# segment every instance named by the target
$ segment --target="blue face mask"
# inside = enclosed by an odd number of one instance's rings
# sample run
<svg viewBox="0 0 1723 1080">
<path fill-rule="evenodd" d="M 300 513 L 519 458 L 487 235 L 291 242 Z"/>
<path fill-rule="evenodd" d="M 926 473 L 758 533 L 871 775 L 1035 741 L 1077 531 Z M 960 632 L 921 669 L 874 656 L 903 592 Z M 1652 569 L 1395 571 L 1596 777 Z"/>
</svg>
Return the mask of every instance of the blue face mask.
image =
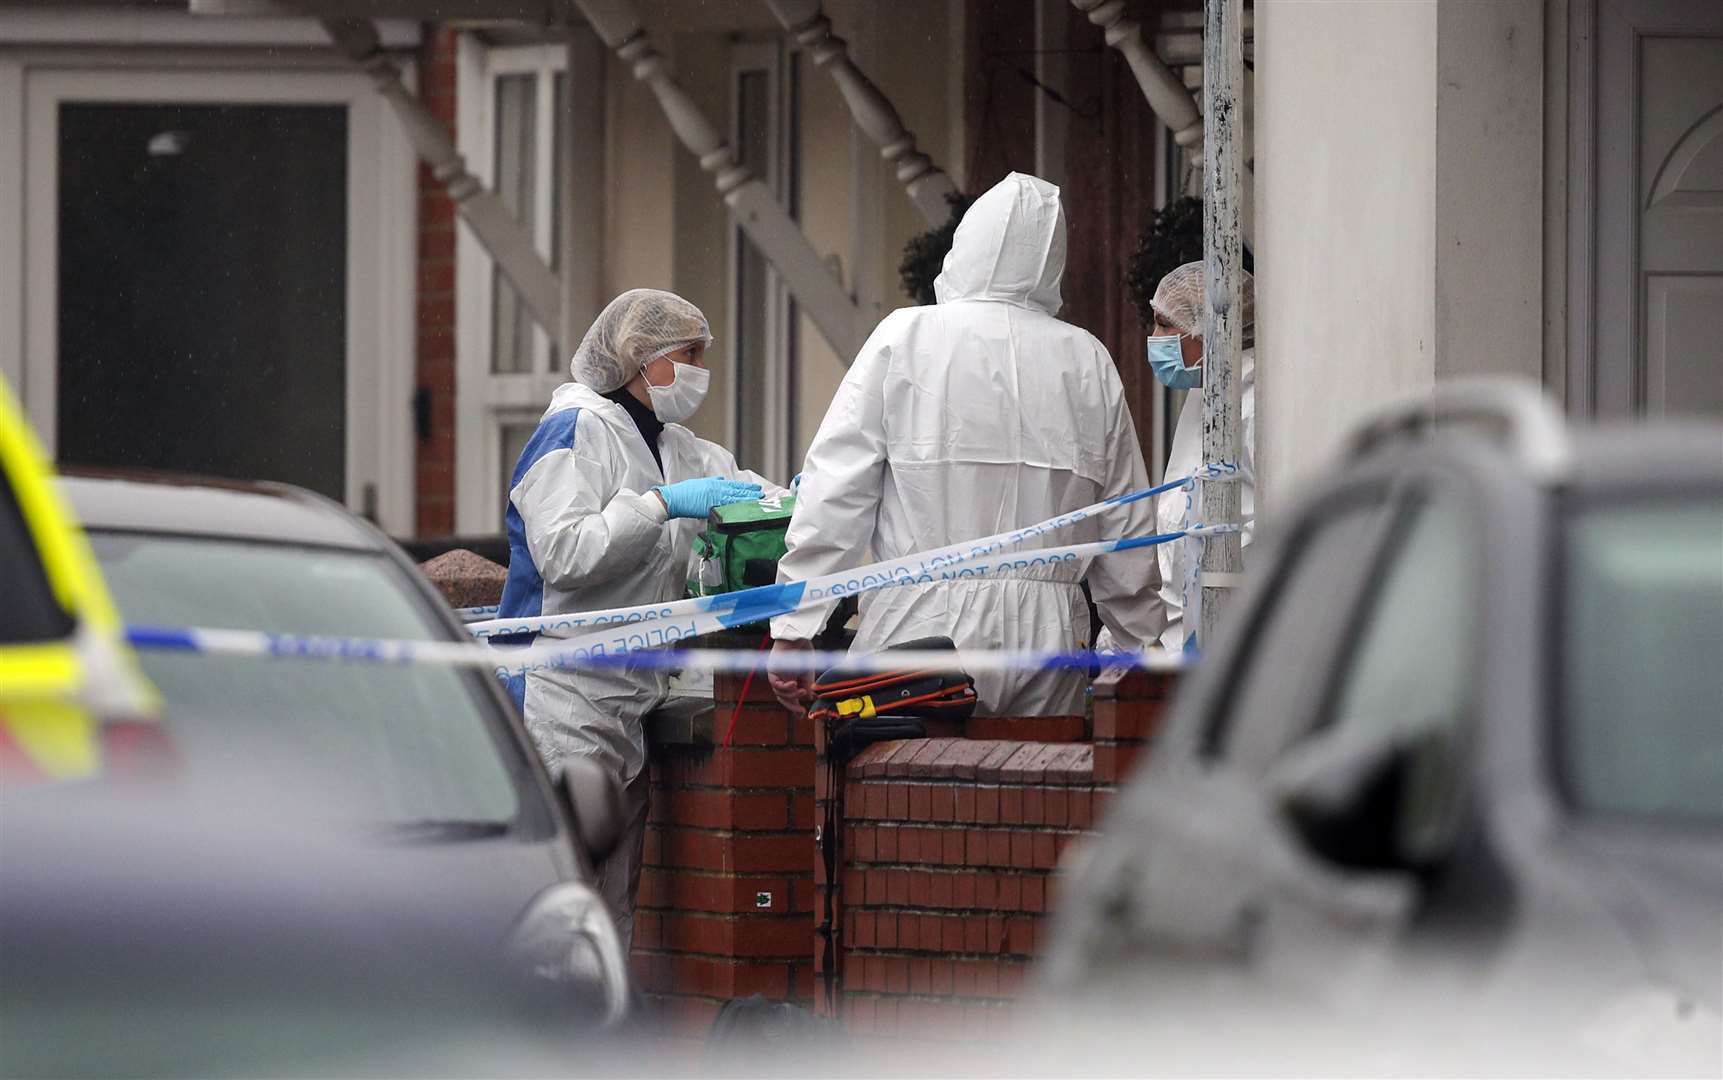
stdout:
<svg viewBox="0 0 1723 1080">
<path fill-rule="evenodd" d="M 1163 385 L 1176 390 L 1198 389 L 1202 385 L 1203 375 L 1201 367 L 1186 367 L 1182 352 L 1182 335 L 1172 334 L 1168 335 L 1152 335 L 1147 338 L 1147 359 L 1155 376 Z"/>
</svg>

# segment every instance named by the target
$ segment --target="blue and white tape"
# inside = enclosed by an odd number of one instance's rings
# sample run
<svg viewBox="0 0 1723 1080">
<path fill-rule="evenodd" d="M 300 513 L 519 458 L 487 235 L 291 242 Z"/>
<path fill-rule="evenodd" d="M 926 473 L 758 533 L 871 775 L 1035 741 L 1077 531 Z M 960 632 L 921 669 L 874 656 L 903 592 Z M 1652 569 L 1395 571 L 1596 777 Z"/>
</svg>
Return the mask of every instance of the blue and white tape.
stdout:
<svg viewBox="0 0 1723 1080">
<path fill-rule="evenodd" d="M 763 655 L 751 650 L 639 650 L 622 653 L 573 653 L 558 642 L 513 648 L 460 643 L 286 635 L 202 628 L 128 626 L 127 637 L 136 649 L 216 655 L 394 665 L 426 665 L 488 669 L 500 677 L 550 667 L 578 666 L 668 670 L 705 670 L 743 674 L 759 669 Z M 1188 662 L 1188 655 L 1160 648 L 1142 652 L 1046 651 L 946 651 L 886 650 L 868 654 L 807 650 L 773 657 L 771 670 L 784 673 L 819 672 L 840 665 L 858 672 L 959 669 L 969 674 L 1032 670 L 1056 671 L 1127 668 L 1167 671 L 1178 670 Z"/>
<path fill-rule="evenodd" d="M 1206 466 L 1192 476 L 1113 498 L 1028 527 L 809 580 L 667 603 L 529 619 L 490 619 L 495 607 L 458 610 L 478 639 L 524 633 L 544 633 L 544 640 L 525 647 L 494 647 L 482 644 L 279 634 L 205 628 L 128 626 L 128 637 L 136 648 L 210 654 L 388 664 L 428 664 L 490 668 L 501 677 L 557 668 L 628 666 L 750 672 L 760 662 L 755 654 L 710 650 L 667 650 L 685 641 L 851 595 L 882 589 L 1007 575 L 1175 541 L 1240 530 L 1243 526 L 1193 526 L 1175 533 L 1092 542 L 1008 553 L 1023 542 L 1070 526 L 1108 510 L 1191 484 L 1196 479 L 1234 480 L 1239 470 L 1224 463 Z M 969 672 L 1086 669 L 1093 666 L 1180 666 L 1175 655 L 1078 652 L 965 652 L 958 663 Z M 952 667 L 952 654 L 877 653 L 877 660 L 840 653 L 794 653 L 801 670 L 819 671 L 837 664 L 878 664 L 873 670 L 900 670 L 907 666 Z"/>
<path fill-rule="evenodd" d="M 553 668 L 608 665 L 611 657 L 668 647 L 739 625 L 792 612 L 816 601 L 787 585 L 742 607 L 696 612 L 679 616 L 600 626 L 569 637 L 544 639 L 531 646 L 497 650 L 496 655 L 508 655 L 507 671 L 498 671 L 511 677 Z M 1028 565 L 1045 566 L 1100 557 L 1113 553 L 1150 547 L 1195 535 L 1205 535 L 1234 530 L 1239 526 L 1195 526 L 1187 531 L 1148 537 L 1100 541 L 971 560 L 913 577 L 877 580 L 858 592 L 955 580 L 982 579 L 1018 572 Z M 723 596 L 703 599 L 721 601 Z"/>
<path fill-rule="evenodd" d="M 454 609 L 457 616 L 463 623 L 473 623 L 496 618 L 500 612 L 500 605 L 485 605 Z"/>
<path fill-rule="evenodd" d="M 735 624 L 737 611 L 702 612 L 688 618 L 613 625 L 567 639 L 547 638 L 529 646 L 508 647 L 471 643 L 356 638 L 328 635 L 299 635 L 191 627 L 129 626 L 128 639 L 135 648 L 208 654 L 402 665 L 425 664 L 489 668 L 501 677 L 557 668 L 629 666 L 677 668 L 709 667 L 715 670 L 752 670 L 759 660 L 753 653 L 716 650 L 664 652 L 665 648 Z M 928 580 L 990 577 L 1019 570 L 1027 559 L 1049 565 L 1149 547 L 1187 536 L 1184 532 L 1158 536 L 1101 541 L 965 561 L 963 565 L 942 568 Z M 961 659 L 965 670 L 1068 669 L 1075 666 L 1131 664 L 1130 653 L 985 653 L 967 652 Z M 743 622 L 786 612 L 809 600 L 785 591 L 776 603 L 754 605 Z M 845 654 L 800 654 L 797 661 L 819 671 L 838 663 Z M 879 660 L 880 670 L 899 670 L 907 664 L 936 662 L 893 652 Z M 872 586 L 882 588 L 923 582 L 897 579 Z M 940 663 L 950 667 L 951 653 L 939 653 Z M 1204 534 L 1237 527 L 1196 528 Z"/>
<path fill-rule="evenodd" d="M 928 583 L 937 579 L 930 575 L 1019 546 L 1033 538 L 1064 529 L 1105 512 L 1188 485 L 1197 478 L 1226 478 L 1237 466 L 1209 465 L 1190 476 L 1102 501 L 1023 528 L 797 582 L 762 586 L 713 596 L 576 613 L 470 622 L 468 630 L 479 638 L 535 634 L 572 639 L 585 639 L 601 627 L 652 621 L 684 620 L 710 614 L 717 617 L 710 630 L 742 625 L 809 606 L 893 585 Z M 1197 535 L 1203 530 L 1199 525 L 1179 535 Z M 1045 560 L 1050 549 L 1040 549 L 1034 555 Z"/>
</svg>

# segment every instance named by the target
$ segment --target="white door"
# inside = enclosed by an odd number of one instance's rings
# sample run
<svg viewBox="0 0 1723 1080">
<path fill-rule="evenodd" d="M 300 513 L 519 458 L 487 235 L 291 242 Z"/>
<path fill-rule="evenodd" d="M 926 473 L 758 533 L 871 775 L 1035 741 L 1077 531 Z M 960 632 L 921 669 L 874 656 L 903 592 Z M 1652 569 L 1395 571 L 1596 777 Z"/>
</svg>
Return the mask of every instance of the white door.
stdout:
<svg viewBox="0 0 1723 1080">
<path fill-rule="evenodd" d="M 1723 4 L 1712 0 L 1601 0 L 1598 11 L 1598 208 L 1597 351 L 1593 373 L 1596 411 L 1599 415 L 1723 415 Z"/>
<path fill-rule="evenodd" d="M 412 415 L 415 159 L 367 78 L 345 69 L 258 69 L 255 56 L 229 64 L 209 53 L 190 63 L 120 49 L 85 52 L 78 63 L 0 57 L 0 80 L 20 92 L 0 103 L 0 213 L 22 223 L 23 243 L 1 253 L 0 309 L 21 310 L 21 333 L 1 327 L 0 370 L 17 384 L 32 422 L 56 460 L 69 465 L 157 469 L 290 482 L 327 494 L 400 535 L 413 529 Z"/>
</svg>

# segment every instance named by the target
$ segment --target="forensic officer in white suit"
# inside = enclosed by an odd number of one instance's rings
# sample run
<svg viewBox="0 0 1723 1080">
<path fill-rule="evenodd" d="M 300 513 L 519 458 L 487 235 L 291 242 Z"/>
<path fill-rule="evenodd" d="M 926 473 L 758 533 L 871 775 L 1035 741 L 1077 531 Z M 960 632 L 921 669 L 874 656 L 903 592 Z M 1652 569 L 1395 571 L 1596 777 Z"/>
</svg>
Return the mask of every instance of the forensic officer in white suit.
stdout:
<svg viewBox="0 0 1723 1080">
<path fill-rule="evenodd" d="M 1058 318 L 1067 233 L 1057 187 L 1015 172 L 980 197 L 962 219 L 935 286 L 937 304 L 896 310 L 880 323 L 850 367 L 808 452 L 779 580 L 792 581 L 1024 526 L 1150 485 L 1114 360 L 1095 336 Z M 885 589 L 863 596 L 856 651 L 869 650 L 926 636 L 950 636 L 960 648 L 1064 651 L 1088 646 L 1090 626 L 1080 582 L 1087 581 L 1103 622 L 1121 648 L 1144 647 L 1158 638 L 1164 619 L 1154 590 L 1155 556 L 1147 549 L 994 578 Z M 980 711 L 998 715 L 1080 714 L 1084 707 L 1085 672 L 977 673 Z M 830 613 L 827 606 L 774 618 L 773 689 L 787 708 L 800 709 L 811 699 L 811 677 L 789 669 Z M 1042 539 L 1036 547 L 1153 533 L 1152 503 L 1143 499 Z"/>
<path fill-rule="evenodd" d="M 573 381 L 560 386 L 514 469 L 505 519 L 511 560 L 499 617 L 517 618 L 674 601 L 684 596 L 692 541 L 712 508 L 784 491 L 764 478 L 738 467 L 732 453 L 679 425 L 701 405 L 708 384 L 709 322 L 696 306 L 672 292 L 634 288 L 611 301 L 585 335 L 570 363 Z M 510 683 L 531 734 L 552 772 L 568 754 L 589 754 L 613 771 L 623 783 L 627 824 L 615 850 L 599 867 L 599 890 L 614 911 L 628 948 L 647 813 L 646 749 L 642 719 L 668 696 L 667 674 L 651 667 L 536 671 Z"/>
</svg>

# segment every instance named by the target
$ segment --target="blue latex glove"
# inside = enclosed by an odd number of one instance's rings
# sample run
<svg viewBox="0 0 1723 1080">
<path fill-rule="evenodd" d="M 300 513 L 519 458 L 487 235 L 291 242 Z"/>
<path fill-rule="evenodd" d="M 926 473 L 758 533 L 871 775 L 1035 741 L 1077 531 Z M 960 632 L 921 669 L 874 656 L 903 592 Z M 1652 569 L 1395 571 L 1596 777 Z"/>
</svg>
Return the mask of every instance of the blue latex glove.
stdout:
<svg viewBox="0 0 1723 1080">
<path fill-rule="evenodd" d="M 714 476 L 687 480 L 654 488 L 663 499 L 671 518 L 705 519 L 713 508 L 734 503 L 760 500 L 764 493 L 760 485 Z"/>
</svg>

